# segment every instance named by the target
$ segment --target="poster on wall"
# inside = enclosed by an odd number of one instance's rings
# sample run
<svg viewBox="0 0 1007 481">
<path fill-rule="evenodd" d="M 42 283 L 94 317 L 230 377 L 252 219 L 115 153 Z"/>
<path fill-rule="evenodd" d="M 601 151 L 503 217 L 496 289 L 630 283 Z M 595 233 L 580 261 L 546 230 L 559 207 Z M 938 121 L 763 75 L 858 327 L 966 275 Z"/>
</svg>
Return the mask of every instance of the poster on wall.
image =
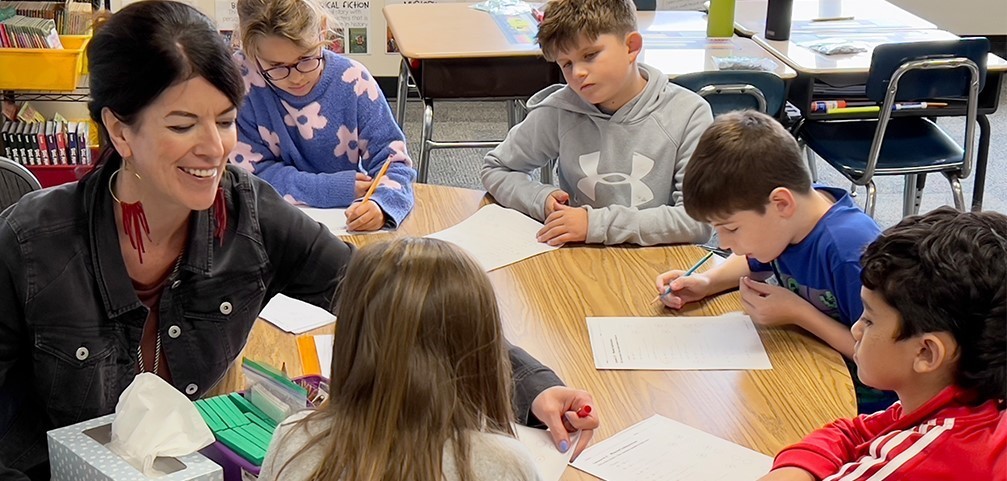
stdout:
<svg viewBox="0 0 1007 481">
<path fill-rule="evenodd" d="M 226 44 L 230 46 L 232 51 L 240 49 L 240 41 L 238 29 L 239 24 L 235 0 L 216 0 L 214 7 L 214 19 L 218 29 Z"/>
<path fill-rule="evenodd" d="M 370 53 L 368 31 L 371 20 L 371 0 L 321 0 L 321 4 L 335 18 L 335 25 L 332 29 L 332 42 L 329 47 L 334 52 L 344 54 L 355 54 L 364 55 Z"/>
<path fill-rule="evenodd" d="M 335 24 L 330 33 L 331 42 L 328 48 L 337 54 L 365 54 L 369 53 L 368 42 L 368 28 L 370 21 L 370 0 L 325 0 L 320 2 L 325 9 L 335 18 Z M 234 49 L 240 48 L 240 40 L 238 30 L 239 23 L 236 7 L 236 0 L 215 0 L 215 19 L 223 39 Z"/>
</svg>

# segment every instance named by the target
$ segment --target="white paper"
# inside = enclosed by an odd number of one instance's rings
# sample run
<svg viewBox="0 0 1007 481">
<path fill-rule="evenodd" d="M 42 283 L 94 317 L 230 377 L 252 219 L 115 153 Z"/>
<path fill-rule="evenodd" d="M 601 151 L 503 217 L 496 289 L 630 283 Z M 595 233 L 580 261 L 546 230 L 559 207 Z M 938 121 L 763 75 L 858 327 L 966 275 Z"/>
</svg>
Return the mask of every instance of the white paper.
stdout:
<svg viewBox="0 0 1007 481">
<path fill-rule="evenodd" d="M 313 337 L 314 339 L 315 345 L 321 371 L 321 375 L 328 379 L 331 379 L 331 369 L 333 350 L 334 335 L 317 335 Z"/>
<path fill-rule="evenodd" d="M 772 466 L 772 458 L 678 422 L 659 415 L 655 415 L 587 449 L 571 464 L 576 468 L 608 481 L 723 481 L 754 480 L 766 474 Z"/>
<path fill-rule="evenodd" d="M 558 481 L 561 477 L 570 461 L 580 433 L 573 433 L 569 435 L 569 449 L 566 454 L 559 451 L 553 441 L 549 431 L 520 425 L 514 425 L 515 434 L 520 442 L 525 445 L 532 457 L 542 481 Z"/>
<path fill-rule="evenodd" d="M 328 311 L 293 298 L 278 293 L 262 310 L 260 316 L 284 331 L 296 334 L 300 334 L 316 328 L 335 323 L 337 318 Z"/>
<path fill-rule="evenodd" d="M 773 369 L 760 338 L 749 316 L 739 313 L 730 313 L 721 316 L 711 317 L 588 317 L 587 321 L 596 367 L 602 369 L 678 370 L 760 370 Z"/>
<path fill-rule="evenodd" d="M 351 232 L 347 230 L 346 219 L 345 213 L 347 209 L 335 208 L 330 208 L 324 209 L 299 206 L 299 208 L 314 220 L 326 226 L 335 236 L 363 235 L 384 232 L 388 229 L 382 229 L 375 231 L 355 231 Z"/>
<path fill-rule="evenodd" d="M 469 218 L 450 228 L 425 236 L 442 240 L 458 245 L 470 253 L 487 272 L 558 248 L 536 241 L 536 234 L 544 225 L 516 210 L 508 209 L 492 203 L 483 207 Z"/>
</svg>

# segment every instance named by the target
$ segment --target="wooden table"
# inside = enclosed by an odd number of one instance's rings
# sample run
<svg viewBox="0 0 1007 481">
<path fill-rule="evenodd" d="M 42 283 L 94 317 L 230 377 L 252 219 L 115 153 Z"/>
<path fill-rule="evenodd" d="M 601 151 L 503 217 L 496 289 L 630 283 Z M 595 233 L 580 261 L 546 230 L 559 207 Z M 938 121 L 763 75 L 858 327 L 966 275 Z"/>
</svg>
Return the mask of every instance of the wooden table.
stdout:
<svg viewBox="0 0 1007 481">
<path fill-rule="evenodd" d="M 792 32 L 815 31 L 847 31 L 852 32 L 885 29 L 907 30 L 936 29 L 934 24 L 883 0 L 794 0 L 792 12 Z M 764 35 L 768 0 L 737 0 L 735 12 L 735 29 L 741 36 Z M 813 19 L 840 18 L 853 17 L 849 19 L 825 21 L 812 21 Z"/>
<path fill-rule="evenodd" d="M 602 424 L 594 440 L 602 440 L 656 413 L 675 419 L 739 444 L 770 455 L 835 418 L 855 416 L 856 408 L 851 378 L 839 354 L 811 336 L 794 330 L 758 329 L 774 368 L 767 371 L 600 371 L 595 369 L 585 320 L 586 316 L 672 316 L 673 312 L 649 304 L 655 293 L 652 281 L 656 274 L 671 267 L 686 268 L 704 253 L 698 248 L 690 246 L 641 248 L 579 246 L 559 249 L 489 273 L 500 301 L 505 331 L 508 338 L 554 369 L 568 385 L 586 389 L 594 396 Z M 424 235 L 448 227 L 474 213 L 484 201 L 483 192 L 439 186 L 417 184 L 417 208 L 396 233 L 350 237 L 350 242 L 360 245 L 405 235 Z M 258 322 L 243 355 L 279 366 L 282 362 L 293 377 L 302 373 L 294 337 L 265 322 Z M 737 293 L 717 297 L 686 310 L 683 315 L 715 315 L 741 309 Z M 226 393 L 244 387 L 238 369 L 232 369 L 217 390 Z M 594 479 L 570 467 L 562 479 Z M 312 333 L 332 333 L 332 325 Z"/>
</svg>

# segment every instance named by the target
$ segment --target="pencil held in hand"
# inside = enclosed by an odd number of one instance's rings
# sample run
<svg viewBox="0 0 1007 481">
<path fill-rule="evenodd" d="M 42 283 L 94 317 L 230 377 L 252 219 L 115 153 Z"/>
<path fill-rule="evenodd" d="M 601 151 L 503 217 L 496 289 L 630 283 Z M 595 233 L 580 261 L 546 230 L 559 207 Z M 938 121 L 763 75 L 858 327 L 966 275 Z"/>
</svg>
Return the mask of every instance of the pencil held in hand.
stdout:
<svg viewBox="0 0 1007 481">
<path fill-rule="evenodd" d="M 369 188 L 362 199 L 361 204 L 366 203 L 371 197 L 375 191 L 380 182 L 386 173 L 391 163 L 391 160 L 386 160 L 381 169 L 378 173 L 374 178 Z"/>
<path fill-rule="evenodd" d="M 714 251 L 711 250 L 699 260 L 689 269 L 680 277 L 687 277 L 691 275 L 710 259 L 714 255 Z M 672 290 L 670 283 L 669 283 L 665 292 L 655 297 L 651 304 L 653 305 L 660 302 L 661 297 L 670 294 Z"/>
</svg>

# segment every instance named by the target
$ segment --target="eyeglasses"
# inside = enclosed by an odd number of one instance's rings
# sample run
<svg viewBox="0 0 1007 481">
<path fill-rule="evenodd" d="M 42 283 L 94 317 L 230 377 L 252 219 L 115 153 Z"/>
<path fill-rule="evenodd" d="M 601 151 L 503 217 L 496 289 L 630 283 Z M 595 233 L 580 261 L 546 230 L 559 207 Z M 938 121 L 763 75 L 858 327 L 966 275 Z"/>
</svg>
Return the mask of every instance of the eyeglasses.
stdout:
<svg viewBox="0 0 1007 481">
<path fill-rule="evenodd" d="M 264 77 L 270 80 L 275 81 L 286 79 L 291 74 L 291 69 L 295 69 L 299 72 L 304 73 L 309 73 L 316 70 L 320 67 L 323 56 L 320 56 L 303 59 L 294 64 L 281 65 L 267 69 L 262 69 L 261 72 Z"/>
</svg>

